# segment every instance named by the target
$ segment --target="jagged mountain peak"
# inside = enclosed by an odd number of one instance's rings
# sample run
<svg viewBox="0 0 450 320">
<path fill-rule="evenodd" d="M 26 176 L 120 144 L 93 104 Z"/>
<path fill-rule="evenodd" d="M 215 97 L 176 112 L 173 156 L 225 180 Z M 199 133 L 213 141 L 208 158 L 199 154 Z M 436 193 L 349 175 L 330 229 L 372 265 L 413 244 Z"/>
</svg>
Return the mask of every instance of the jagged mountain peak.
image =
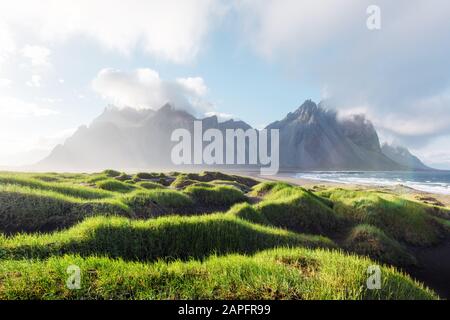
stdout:
<svg viewBox="0 0 450 320">
<path fill-rule="evenodd" d="M 220 127 L 234 129 L 240 129 L 238 128 L 245 130 L 252 128 L 250 125 L 245 122 L 241 120 L 238 120 L 230 119 L 223 122 L 220 122 L 219 125 Z"/>
<path fill-rule="evenodd" d="M 162 107 L 157 110 L 157 112 L 166 112 L 175 111 L 175 109 L 172 105 L 172 104 L 168 102 L 166 103 L 162 106 Z"/>
<path fill-rule="evenodd" d="M 320 111 L 318 105 L 313 101 L 309 99 L 308 99 L 299 107 L 298 107 L 296 111 L 293 112 L 293 114 L 298 116 L 307 115 L 312 115 Z"/>
<path fill-rule="evenodd" d="M 281 122 L 293 122 L 308 123 L 312 123 L 324 118 L 334 119 L 336 114 L 335 112 L 328 109 L 323 102 L 317 104 L 309 98 L 299 107 L 293 112 L 288 113 L 288 115 Z"/>
<path fill-rule="evenodd" d="M 121 127 L 128 126 L 133 126 L 137 124 L 144 119 L 152 115 L 153 117 L 154 111 L 150 109 L 137 109 L 129 107 L 119 108 L 112 105 L 108 105 L 98 117 L 93 120 L 92 124 L 95 125 L 101 123 L 110 122 Z"/>
<path fill-rule="evenodd" d="M 314 169 L 342 170 L 347 169 L 362 169 L 367 170 L 385 169 L 390 170 L 402 167 L 381 153 L 378 137 L 375 129 L 360 118 L 339 122 L 335 111 L 327 108 L 323 101 L 318 105 L 311 100 L 306 100 L 297 110 L 287 115 L 283 120 L 274 122 L 266 128 L 271 129 L 279 129 L 280 135 L 280 162 L 282 166 L 295 168 Z"/>
<path fill-rule="evenodd" d="M 322 110 L 318 107 L 316 103 L 311 100 L 306 100 L 304 103 L 293 112 L 289 113 L 288 114 L 285 119 L 289 121 L 294 121 L 307 122 L 309 121 L 319 114 Z"/>
<path fill-rule="evenodd" d="M 89 127 L 83 126 L 61 146 L 57 148 L 45 159 L 38 164 L 41 168 L 88 169 L 112 167 L 117 168 L 139 168 L 155 166 L 170 166 L 171 149 L 174 143 L 171 139 L 172 131 L 181 127 L 192 132 L 196 120 L 202 121 L 203 129 L 215 128 L 224 132 L 228 129 L 248 129 L 252 127 L 241 120 L 231 119 L 223 122 L 215 115 L 203 118 L 197 118 L 186 111 L 177 109 L 169 102 L 157 110 L 108 107 Z M 335 111 L 327 108 L 323 102 L 317 104 L 311 100 L 307 100 L 296 110 L 288 114 L 283 120 L 275 122 L 266 127 L 270 129 L 279 129 L 280 167 L 284 169 L 329 170 L 383 170 L 426 169 L 424 165 L 404 148 L 389 148 L 385 145 L 381 151 L 377 133 L 371 122 L 361 115 L 356 115 L 343 120 L 337 117 Z"/>
<path fill-rule="evenodd" d="M 212 115 L 212 116 L 207 117 L 203 119 L 202 120 L 203 125 L 209 127 L 214 127 L 218 125 L 219 121 L 218 122 L 218 117 L 216 115 Z"/>
<path fill-rule="evenodd" d="M 195 118 L 193 115 L 186 111 L 185 110 L 176 108 L 174 105 L 168 102 L 169 103 L 166 103 L 154 113 L 156 118 L 161 117 L 171 117 L 182 118 L 191 119 Z"/>
</svg>

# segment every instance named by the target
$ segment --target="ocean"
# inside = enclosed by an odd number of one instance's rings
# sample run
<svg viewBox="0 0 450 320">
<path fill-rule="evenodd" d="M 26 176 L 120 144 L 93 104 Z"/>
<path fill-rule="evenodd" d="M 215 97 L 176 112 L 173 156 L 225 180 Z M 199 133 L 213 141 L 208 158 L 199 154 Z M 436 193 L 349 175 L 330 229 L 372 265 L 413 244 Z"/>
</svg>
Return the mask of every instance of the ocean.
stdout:
<svg viewBox="0 0 450 320">
<path fill-rule="evenodd" d="M 417 190 L 442 194 L 450 194 L 450 171 L 431 171 L 409 172 L 394 172 L 390 171 L 374 172 L 348 171 L 316 171 L 314 172 L 301 172 L 296 174 L 294 177 L 312 180 L 332 182 L 352 184 L 359 184 L 379 186 L 386 186 L 403 185 Z"/>
</svg>

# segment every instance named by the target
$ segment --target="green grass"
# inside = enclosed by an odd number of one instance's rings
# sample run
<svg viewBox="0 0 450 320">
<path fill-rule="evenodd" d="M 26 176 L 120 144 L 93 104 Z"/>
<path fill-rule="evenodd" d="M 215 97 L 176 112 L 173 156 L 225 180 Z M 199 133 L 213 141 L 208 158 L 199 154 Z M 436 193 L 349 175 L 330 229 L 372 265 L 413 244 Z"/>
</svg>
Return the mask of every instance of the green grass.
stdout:
<svg viewBox="0 0 450 320">
<path fill-rule="evenodd" d="M 254 196 L 264 196 L 268 193 L 272 192 L 274 193 L 278 191 L 283 189 L 292 188 L 293 186 L 287 183 L 281 182 L 263 182 L 253 186 L 251 194 Z"/>
<path fill-rule="evenodd" d="M 103 190 L 106 190 L 115 192 L 126 193 L 132 191 L 134 188 L 130 185 L 124 182 L 119 181 L 114 179 L 109 179 L 105 180 L 102 180 L 96 183 L 97 187 Z"/>
<path fill-rule="evenodd" d="M 179 174 L 173 182 L 172 182 L 170 186 L 173 188 L 180 189 L 184 189 L 184 188 L 193 184 L 198 183 L 198 181 L 190 179 L 189 179 L 183 174 L 180 175 Z"/>
<path fill-rule="evenodd" d="M 26 174 L 0 173 L 0 231 L 7 232 L 13 232 L 24 231 L 28 232 L 41 231 L 47 232 L 68 227 L 86 217 L 94 215 L 105 215 L 118 214 L 128 217 L 145 218 L 178 213 L 196 214 L 195 203 L 199 204 L 209 212 L 216 210 L 215 207 L 223 209 L 232 204 L 246 199 L 242 192 L 232 187 L 212 184 L 206 186 L 204 182 L 195 181 L 196 187 L 188 192 L 184 192 L 168 189 L 164 186 L 152 181 L 140 181 L 136 183 L 128 183 L 115 179 L 128 174 L 108 170 L 101 173 L 93 174 Z M 152 173 L 152 177 L 164 179 L 171 179 L 168 175 Z M 205 193 L 201 188 L 210 187 Z M 47 182 L 36 179 L 44 177 Z M 140 176 L 147 176 L 141 172 Z"/>
<path fill-rule="evenodd" d="M 70 226 L 86 217 L 100 214 L 104 215 L 119 214 L 126 216 L 146 217 L 164 214 L 173 214 L 176 209 L 193 211 L 193 200 L 186 194 L 172 190 L 165 190 L 165 186 L 149 181 L 143 181 L 132 185 L 107 176 L 117 176 L 117 172 L 107 172 L 86 175 L 52 174 L 22 174 L 0 173 L 0 231 L 9 232 L 25 231 L 29 232 L 38 231 L 49 231 L 64 228 Z M 36 181 L 36 176 L 45 176 L 54 177 L 51 182 Z M 74 179 L 71 185 L 70 178 Z"/>
<path fill-rule="evenodd" d="M 247 203 L 241 203 L 233 206 L 227 213 L 227 214 L 232 215 L 245 220 L 255 223 L 265 225 L 269 225 L 271 224 L 269 220 L 262 214 L 260 210 L 256 210 L 253 206 Z"/>
<path fill-rule="evenodd" d="M 140 172 L 136 174 L 135 173 L 135 178 L 141 179 L 144 180 L 148 180 L 165 178 L 167 177 L 165 174 L 161 173 L 152 173 L 144 172 Z"/>
<path fill-rule="evenodd" d="M 428 213 L 429 207 L 425 205 L 391 194 L 374 191 L 356 191 L 337 188 L 318 193 L 327 197 L 334 202 L 334 211 L 354 223 L 362 223 L 374 225 L 396 240 L 405 242 L 412 245 L 417 245 L 424 246 L 438 243 L 443 238 L 443 226 L 440 224 Z"/>
<path fill-rule="evenodd" d="M 134 217 L 141 218 L 148 218 L 177 213 L 181 213 L 192 212 L 194 209 L 194 204 L 191 198 L 183 193 L 175 190 L 165 189 L 149 189 L 151 190 L 142 189 L 128 194 L 121 198 L 121 202 L 125 204 L 133 214 Z"/>
<path fill-rule="evenodd" d="M 41 259 L 66 254 L 78 254 L 83 256 L 96 255 L 102 255 L 114 258 L 118 257 L 128 260 L 154 260 L 162 258 L 169 259 L 177 258 L 181 259 L 202 258 L 213 253 L 221 254 L 232 253 L 250 253 L 269 248 L 285 246 L 336 247 L 332 241 L 324 237 L 309 235 L 298 234 L 284 230 L 253 224 L 230 215 L 217 214 L 204 216 L 184 217 L 175 216 L 146 220 L 133 220 L 116 217 L 101 217 L 89 218 L 68 230 L 45 235 L 33 234 L 20 234 L 10 237 L 0 237 L 0 259 Z"/>
<path fill-rule="evenodd" d="M 327 234 L 336 230 L 342 223 L 339 215 L 331 209 L 326 201 L 306 190 L 299 187 L 295 187 L 285 184 L 258 184 L 252 193 L 256 195 L 264 195 L 264 200 L 256 205 L 255 208 L 270 224 L 281 227 L 300 232 L 314 233 L 319 234 Z"/>
<path fill-rule="evenodd" d="M 71 197 L 86 199 L 95 199 L 111 197 L 113 195 L 110 193 L 102 190 L 98 190 L 83 186 L 79 185 L 74 185 L 58 183 L 52 183 L 40 181 L 32 178 L 27 177 L 23 177 L 19 175 L 11 174 L 0 174 L 0 185 L 13 185 L 25 187 L 42 191 L 51 191 L 65 195 Z"/>
<path fill-rule="evenodd" d="M 336 252 L 295 248 L 297 249 L 275 249 L 258 253 L 252 256 L 237 255 L 213 256 L 203 261 L 176 261 L 168 263 L 161 261 L 150 264 L 98 257 L 61 256 L 42 261 L 28 260 L 0 260 L 0 299 L 186 299 L 355 299 L 438 299 L 437 295 L 405 275 L 390 267 L 382 267 L 382 282 L 380 290 L 370 290 L 366 288 L 367 268 L 374 263 L 367 259 Z M 67 268 L 73 264 L 81 269 L 81 288 L 77 290 L 69 290 L 66 285 L 68 277 Z"/>
<path fill-rule="evenodd" d="M 196 203 L 203 205 L 207 205 L 228 206 L 237 203 L 246 201 L 247 199 L 243 192 L 235 187 L 229 186 L 224 186 L 220 185 L 211 187 L 203 185 L 191 185 L 184 190 L 185 194 L 189 195 Z"/>
<path fill-rule="evenodd" d="M 245 193 L 250 191 L 252 189 L 247 186 L 241 183 L 234 181 L 218 180 L 214 180 L 210 182 L 210 184 L 215 185 L 231 186 L 236 188 L 240 190 Z"/>
<path fill-rule="evenodd" d="M 83 182 L 83 181 L 86 177 L 86 175 L 81 173 L 54 173 L 48 172 L 50 173 L 29 173 L 25 175 L 28 176 L 26 177 L 45 182 L 55 182 L 68 183 L 66 182 L 72 183 L 76 183 Z M 17 175 L 17 172 L 13 174 Z"/>
<path fill-rule="evenodd" d="M 171 185 L 172 187 L 182 189 L 188 186 L 199 182 L 210 183 L 220 185 L 230 185 L 246 191 L 258 183 L 257 181 L 251 178 L 243 177 L 234 175 L 230 175 L 219 172 L 214 172 L 207 171 L 200 173 L 177 173 L 176 178 Z"/>
<path fill-rule="evenodd" d="M 119 181 L 123 181 L 130 180 L 132 179 L 132 176 L 128 174 L 123 172 L 124 173 L 122 173 L 118 176 L 117 176 L 113 178 Z"/>
<path fill-rule="evenodd" d="M 115 170 L 109 169 L 107 169 L 102 172 L 105 176 L 110 177 L 117 177 L 121 175 L 121 172 Z"/>
<path fill-rule="evenodd" d="M 110 179 L 111 178 L 104 174 L 93 174 L 88 176 L 87 176 L 85 180 L 86 183 L 92 185 L 96 185 L 96 183 L 101 181 Z"/>
<path fill-rule="evenodd" d="M 381 230 L 373 226 L 367 225 L 359 225 L 352 229 L 346 240 L 346 248 L 352 252 L 362 255 L 366 255 L 376 260 L 389 264 L 399 266 L 408 266 L 416 264 L 416 259 L 399 243 L 395 240 L 389 237 Z"/>
<path fill-rule="evenodd" d="M 205 182 L 211 182 L 216 180 L 229 181 L 236 182 L 247 186 L 248 187 L 252 187 L 258 183 L 257 181 L 251 178 L 247 177 L 226 174 L 221 172 L 204 171 L 200 173 L 189 173 L 184 175 L 187 179 L 191 179 L 196 181 Z"/>
<path fill-rule="evenodd" d="M 159 174 L 142 172 L 134 175 L 111 170 L 93 174 L 21 173 L 0 172 L 0 233 L 0 286 L 0 297 L 81 298 L 238 298 L 360 299 L 437 298 L 434 294 L 392 268 L 383 267 L 383 279 L 386 289 L 365 291 L 366 265 L 376 263 L 366 258 L 360 258 L 341 252 L 328 252 L 317 248 L 339 249 L 370 258 L 381 263 L 403 267 L 416 263 L 411 247 L 437 244 L 450 233 L 448 209 L 434 207 L 393 194 L 374 190 L 351 190 L 338 188 L 310 190 L 280 182 L 257 183 L 254 179 L 216 172 Z M 65 273 L 60 273 L 60 267 L 71 259 L 92 270 L 84 280 L 91 281 L 89 290 L 69 292 L 58 282 Z M 267 252 L 260 251 L 279 247 L 291 247 Z"/>
<path fill-rule="evenodd" d="M 141 182 L 137 182 L 136 185 L 148 190 L 155 189 L 165 188 L 166 187 L 158 183 L 149 181 L 139 181 Z"/>
<path fill-rule="evenodd" d="M 71 197 L 52 191 L 41 190 L 13 185 L 0 185 L 0 231 L 9 233 L 12 232 L 25 231 L 29 232 L 38 231 L 49 231 L 64 228 L 70 226 L 86 217 L 98 214 L 106 215 L 117 214 L 128 216 L 129 210 L 128 206 L 118 200 L 110 198 L 89 200 Z"/>
</svg>

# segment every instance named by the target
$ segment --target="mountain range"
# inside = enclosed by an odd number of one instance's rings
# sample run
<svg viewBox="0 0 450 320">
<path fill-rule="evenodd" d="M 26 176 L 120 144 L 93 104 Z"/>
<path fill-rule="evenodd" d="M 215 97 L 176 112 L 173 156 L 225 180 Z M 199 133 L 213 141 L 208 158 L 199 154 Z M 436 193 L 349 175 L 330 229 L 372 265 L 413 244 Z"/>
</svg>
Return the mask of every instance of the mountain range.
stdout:
<svg viewBox="0 0 450 320">
<path fill-rule="evenodd" d="M 185 111 L 175 109 L 169 103 L 157 110 L 109 107 L 88 126 L 82 126 L 61 145 L 56 146 L 47 157 L 32 167 L 38 170 L 99 170 L 107 168 L 125 169 L 172 168 L 171 151 L 176 143 L 169 140 L 174 129 L 183 128 L 193 132 L 195 120 L 202 121 L 203 130 L 214 128 L 223 132 L 227 129 L 251 129 L 250 125 L 242 121 L 236 120 L 221 121 L 215 116 L 198 119 Z M 385 144 L 381 146 L 377 133 L 372 123 L 362 115 L 355 115 L 342 119 L 332 110 L 327 109 L 322 102 L 318 104 L 308 99 L 295 111 L 290 113 L 283 119 L 269 124 L 266 129 L 279 129 L 280 139 L 280 169 L 285 170 L 424 170 L 430 169 L 403 147 Z"/>
</svg>

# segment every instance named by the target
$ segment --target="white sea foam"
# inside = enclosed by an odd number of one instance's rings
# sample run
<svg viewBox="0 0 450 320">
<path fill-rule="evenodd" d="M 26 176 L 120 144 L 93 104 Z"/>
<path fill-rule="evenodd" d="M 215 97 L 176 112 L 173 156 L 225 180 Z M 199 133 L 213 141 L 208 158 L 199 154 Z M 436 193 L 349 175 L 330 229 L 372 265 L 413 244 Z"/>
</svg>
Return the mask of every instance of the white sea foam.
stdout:
<svg viewBox="0 0 450 320">
<path fill-rule="evenodd" d="M 318 181 L 333 182 L 347 184 L 374 185 L 375 186 L 389 186 L 402 185 L 421 191 L 442 194 L 450 194 L 450 177 L 448 173 L 440 174 L 435 172 L 431 173 L 426 172 L 422 173 L 396 172 L 394 173 L 386 172 L 308 172 L 304 173 L 299 173 L 294 176 L 298 178 Z"/>
</svg>

